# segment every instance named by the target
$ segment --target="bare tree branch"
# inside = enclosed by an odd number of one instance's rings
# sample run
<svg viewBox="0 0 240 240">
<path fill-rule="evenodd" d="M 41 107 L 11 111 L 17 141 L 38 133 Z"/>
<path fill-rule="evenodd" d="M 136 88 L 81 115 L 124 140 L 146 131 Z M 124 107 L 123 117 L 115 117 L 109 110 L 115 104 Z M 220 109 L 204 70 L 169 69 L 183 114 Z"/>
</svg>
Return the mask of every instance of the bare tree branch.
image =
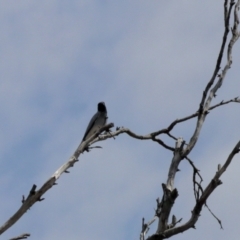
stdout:
<svg viewBox="0 0 240 240">
<path fill-rule="evenodd" d="M 185 143 L 182 138 L 179 138 L 176 142 L 176 144 L 173 158 L 170 167 L 168 175 L 167 184 L 162 184 L 163 188 L 163 197 L 161 203 L 162 204 L 159 204 L 158 214 L 157 215 L 159 218 L 157 233 L 163 232 L 167 229 L 169 228 L 168 221 L 169 215 L 176 198 L 178 197 L 178 192 L 176 188 L 174 190 L 174 181 L 176 173 L 178 170 L 178 166 L 182 158 L 181 156 L 183 147 Z"/>
<path fill-rule="evenodd" d="M 237 11 L 239 10 L 239 1 L 238 1 L 234 9 L 234 26 L 232 30 L 232 37 L 228 45 L 227 58 L 227 62 L 222 72 L 219 76 L 219 78 L 214 87 L 212 88 L 206 101 L 203 108 L 199 110 L 199 114 L 198 119 L 195 130 L 186 149 L 185 150 L 183 155 L 186 156 L 189 154 L 195 145 L 198 139 L 199 135 L 207 114 L 209 110 L 210 106 L 212 100 L 216 95 L 217 90 L 221 87 L 224 79 L 228 70 L 231 66 L 232 62 L 232 50 L 234 43 L 238 40 L 239 36 L 238 28 L 239 22 Z M 225 31 L 223 39 L 223 42 L 225 42 L 225 37 L 227 37 L 228 30 L 229 26 L 229 21 L 232 8 L 235 2 L 231 0 L 229 8 L 229 12 L 226 20 L 227 26 L 226 28 L 225 26 Z M 209 90 L 209 88 L 213 85 L 215 77 L 214 79 L 212 78 L 208 84 L 205 90 L 205 92 Z M 205 101 L 206 97 L 203 97 L 200 105 L 202 106 L 203 104 L 203 98 Z M 221 53 L 221 57 L 222 59 L 222 55 Z"/>
<path fill-rule="evenodd" d="M 197 202 L 196 203 L 194 208 L 192 212 L 192 215 L 188 222 L 180 226 L 174 228 L 168 229 L 163 232 L 158 232 L 147 239 L 150 240 L 158 240 L 171 237 L 172 236 L 183 232 L 189 229 L 190 228 L 194 227 L 200 215 L 203 206 L 206 202 L 208 198 L 211 194 L 218 186 L 222 184 L 221 180 L 220 179 L 221 175 L 227 170 L 227 168 L 230 164 L 233 158 L 240 150 L 240 140 L 233 149 L 226 161 L 224 165 L 217 171 L 214 177 L 210 182 L 208 185 L 204 190 L 201 196 Z"/>
<path fill-rule="evenodd" d="M 80 143 L 78 147 L 74 153 L 67 162 L 60 167 L 43 185 L 38 191 L 35 191 L 36 187 L 36 185 L 34 185 L 30 191 L 30 193 L 26 200 L 24 199 L 22 206 L 19 209 L 15 214 L 0 227 L 0 235 L 4 232 L 19 220 L 26 211 L 40 199 L 42 195 L 50 189 L 55 183 L 59 177 L 71 167 L 73 167 L 76 162 L 77 162 L 80 155 L 84 151 L 87 146 L 91 145 L 91 142 L 96 138 L 103 132 L 113 127 L 115 125 L 112 123 L 110 123 L 105 126 L 99 129 L 97 132 L 84 142 Z"/>
<path fill-rule="evenodd" d="M 239 150 L 240 141 L 236 146 L 223 167 L 219 167 L 219 170 L 214 178 L 209 184 L 205 190 L 202 189 L 201 184 L 196 181 L 196 175 L 198 171 L 192 162 L 193 161 L 189 161 L 194 169 L 193 180 L 194 188 L 194 192 L 196 200 L 196 204 L 192 212 L 192 216 L 188 222 L 178 227 L 167 229 L 169 214 L 174 202 L 171 202 L 171 194 L 177 189 L 174 189 L 174 181 L 178 166 L 183 158 L 186 158 L 194 147 L 197 141 L 205 119 L 210 109 L 213 109 L 224 104 L 226 104 L 232 101 L 222 102 L 212 107 L 210 107 L 212 100 L 216 95 L 217 90 L 221 87 L 226 74 L 232 63 L 232 49 L 234 44 L 240 36 L 237 30 L 239 22 L 237 12 L 239 10 L 240 0 L 238 1 L 234 9 L 234 26 L 232 30 L 232 37 L 228 45 L 227 58 L 227 62 L 222 72 L 218 77 L 219 77 L 218 81 L 214 84 L 215 79 L 220 68 L 221 63 L 229 29 L 229 21 L 233 6 L 235 1 L 231 1 L 228 9 L 228 1 L 225 1 L 224 10 L 225 8 L 225 30 L 222 44 L 215 69 L 212 77 L 208 83 L 203 93 L 203 96 L 200 103 L 200 107 L 197 113 L 198 118 L 195 130 L 191 138 L 189 143 L 185 149 L 183 149 L 184 142 L 183 140 L 180 148 L 178 142 L 177 144 L 174 156 L 169 170 L 166 188 L 169 192 L 165 191 L 161 203 L 161 211 L 159 217 L 159 222 L 157 230 L 155 234 L 147 239 L 151 240 L 168 238 L 179 233 L 187 230 L 190 228 L 195 228 L 195 224 L 199 218 L 202 207 L 206 202 L 207 199 L 217 186 L 221 185 L 220 177 L 221 173 L 226 169 L 233 157 Z M 165 133 L 171 131 L 176 124 L 182 121 L 186 121 L 196 116 L 194 114 L 171 123 L 167 129 L 165 129 Z M 159 134 L 164 133 L 164 129 L 157 133 Z M 238 98 L 233 99 L 233 101 L 238 102 Z M 200 175 L 200 182 L 202 179 Z"/>
<path fill-rule="evenodd" d="M 9 239 L 10 240 L 19 240 L 28 238 L 30 235 L 29 233 L 25 233 L 23 234 L 22 234 L 16 237 Z"/>
<path fill-rule="evenodd" d="M 224 15 L 225 31 L 223 37 L 222 45 L 221 46 L 217 61 L 214 72 L 203 93 L 202 99 L 200 103 L 200 106 L 198 111 L 200 115 L 202 114 L 204 105 L 207 95 L 217 76 L 219 69 L 220 71 L 220 67 L 222 60 L 224 51 L 227 40 L 227 38 L 229 31 L 229 24 L 232 8 L 234 4 L 234 1 L 231 1 L 229 9 L 228 8 L 228 2 L 229 1 L 225 0 L 224 7 Z"/>
<path fill-rule="evenodd" d="M 167 238 L 194 227 L 200 215 L 203 205 L 206 205 L 209 210 L 220 223 L 221 227 L 221 222 L 212 212 L 207 206 L 206 201 L 212 193 L 221 183 L 220 176 L 224 173 L 234 157 L 240 150 L 240 140 L 237 144 L 222 167 L 220 167 L 212 180 L 204 190 L 201 185 L 202 178 L 194 164 L 187 156 L 192 150 L 197 142 L 205 119 L 209 111 L 232 102 L 240 102 L 238 97 L 227 101 L 223 101 L 211 107 L 211 103 L 217 92 L 221 87 L 227 73 L 232 64 L 232 50 L 235 43 L 238 39 L 240 35 L 238 28 L 239 23 L 238 12 L 240 4 L 240 0 L 236 3 L 232 0 L 231 1 L 225 0 L 224 5 L 224 22 L 225 28 L 222 42 L 214 71 L 212 76 L 205 88 L 200 102 L 198 111 L 192 115 L 173 121 L 167 128 L 144 135 L 139 135 L 124 127 L 118 129 L 112 133 L 110 131 L 100 137 L 101 133 L 108 130 L 113 127 L 112 123 L 105 126 L 88 139 L 80 144 L 74 153 L 65 164 L 64 164 L 36 191 L 37 187 L 34 183 L 27 198 L 23 196 L 22 201 L 22 205 L 16 213 L 5 223 L 0 228 L 0 235 L 18 221 L 26 211 L 38 201 L 44 200 L 43 195 L 46 192 L 53 186 L 63 173 L 69 173 L 68 169 L 73 166 L 77 162 L 80 155 L 84 150 L 88 150 L 93 143 L 117 136 L 122 133 L 126 133 L 133 138 L 141 140 L 151 140 L 156 142 L 165 148 L 174 152 L 174 155 L 169 170 L 166 184 L 162 184 L 163 190 L 163 196 L 161 202 L 157 199 L 157 207 L 155 215 L 153 219 L 146 224 L 142 219 L 142 229 L 140 239 L 144 240 L 150 226 L 157 218 L 159 219 L 158 226 L 156 233 L 147 239 L 162 239 Z M 176 217 L 172 215 L 172 223 L 168 223 L 170 213 L 175 201 L 178 196 L 178 192 L 174 185 L 175 176 L 178 170 L 178 166 L 185 157 L 193 168 L 193 185 L 196 202 L 191 217 L 188 222 L 178 227 L 175 226 L 183 219 L 177 221 Z M 170 133 L 177 124 L 192 119 L 198 117 L 195 130 L 190 140 L 184 150 L 185 142 L 182 138 L 176 138 Z M 220 75 L 218 74 L 221 66 L 224 50 L 227 42 L 227 38 L 230 28 L 230 18 L 235 3 L 234 14 L 234 24 L 231 30 L 232 36 L 228 45 L 227 54 L 227 61 Z M 177 141 L 175 148 L 168 145 L 160 139 L 156 137 L 162 134 L 166 134 L 171 138 Z M 25 239 L 31 235 L 26 233 L 10 240 Z M 199 176 L 200 182 L 196 181 L 196 176 Z M 218 80 L 216 81 L 217 76 Z"/>
<path fill-rule="evenodd" d="M 161 140 L 154 137 L 153 136 L 152 140 L 159 143 L 160 145 L 167 149 L 171 151 L 174 151 L 174 148 L 169 146 L 166 144 Z"/>
<path fill-rule="evenodd" d="M 182 152 L 185 142 L 183 139 L 184 138 L 179 138 L 176 142 L 175 150 L 174 154 L 169 170 L 167 182 L 167 190 L 168 188 L 171 192 L 174 188 L 174 181 L 176 173 L 178 170 L 178 166 L 179 164 L 182 159 Z"/>
<path fill-rule="evenodd" d="M 209 108 L 209 110 L 211 110 L 217 107 L 225 105 L 232 102 L 239 103 L 240 103 L 240 98 L 238 97 L 231 99 L 227 101 L 222 101 L 219 103 Z"/>
</svg>

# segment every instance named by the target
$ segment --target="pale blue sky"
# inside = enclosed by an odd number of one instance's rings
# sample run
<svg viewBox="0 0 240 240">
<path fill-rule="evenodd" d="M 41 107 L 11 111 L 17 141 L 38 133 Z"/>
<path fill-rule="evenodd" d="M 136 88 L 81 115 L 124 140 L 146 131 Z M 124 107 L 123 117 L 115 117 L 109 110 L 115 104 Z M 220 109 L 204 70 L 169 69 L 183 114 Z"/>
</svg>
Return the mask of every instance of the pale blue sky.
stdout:
<svg viewBox="0 0 240 240">
<path fill-rule="evenodd" d="M 223 34 L 223 1 L 146 1 L 89 1 L 44 0 L 40 2 L 27 0 L 19 1 L 8 0 L 0 4 L 0 27 L 1 31 L 0 46 L 0 73 L 1 77 L 0 98 L 0 176 L 1 216 L 1 225 L 20 207 L 22 194 L 27 195 L 32 185 L 41 186 L 71 155 L 81 140 L 89 120 L 95 112 L 99 101 L 105 101 L 108 110 L 109 122 L 114 122 L 115 126 L 124 126 L 139 134 L 145 134 L 168 126 L 171 121 L 195 112 L 199 105 L 203 89 L 211 76 L 215 65 Z M 156 204 L 155 198 L 162 196 L 161 184 L 165 182 L 172 154 L 152 141 L 139 141 L 122 134 L 114 140 L 110 139 L 99 144 L 104 148 L 85 153 L 69 174 L 64 174 L 59 180 L 57 185 L 43 196 L 47 199 L 36 204 L 10 229 L 1 238 L 6 239 L 25 232 L 31 232 L 31 239 L 86 240 L 108 240 L 139 239 L 142 216 L 148 221 L 152 218 Z M 224 161 L 240 137 L 239 130 L 240 114 L 239 105 L 232 104 L 213 111 L 207 118 L 198 143 L 190 156 L 203 175 L 205 187 L 217 170 L 217 164 Z M 235 239 L 240 233 L 238 220 L 240 195 L 238 190 L 240 178 L 238 174 L 240 165 L 238 154 L 229 169 L 222 178 L 223 183 L 209 199 L 208 204 L 217 216 L 222 220 L 224 231 L 220 230 L 217 222 L 205 208 L 196 226 L 197 230 L 191 230 L 172 238 L 177 240 L 190 239 Z M 177 175 L 175 184 L 180 194 L 171 213 L 187 222 L 194 203 L 192 188 L 192 168 L 184 161 L 180 166 L 181 171 Z M 240 45 L 238 41 L 233 52 L 233 64 L 222 87 L 218 93 L 214 103 L 229 99 L 240 95 L 239 81 Z M 177 127 L 172 133 L 176 136 L 181 136 L 188 141 L 195 126 L 195 119 Z M 175 142 L 167 140 L 173 147 Z M 154 226 L 150 232 L 156 231 Z"/>
</svg>

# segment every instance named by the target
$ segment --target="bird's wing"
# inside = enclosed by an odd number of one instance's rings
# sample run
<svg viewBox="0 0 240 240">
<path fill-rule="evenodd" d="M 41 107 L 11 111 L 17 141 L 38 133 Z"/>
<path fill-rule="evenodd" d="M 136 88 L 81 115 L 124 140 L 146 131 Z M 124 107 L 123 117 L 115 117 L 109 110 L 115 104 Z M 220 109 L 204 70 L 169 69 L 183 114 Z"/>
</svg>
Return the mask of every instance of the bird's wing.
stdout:
<svg viewBox="0 0 240 240">
<path fill-rule="evenodd" d="M 97 112 L 92 118 L 89 123 L 83 138 L 82 141 L 85 141 L 87 136 L 93 127 L 95 123 L 98 118 L 99 113 Z"/>
</svg>

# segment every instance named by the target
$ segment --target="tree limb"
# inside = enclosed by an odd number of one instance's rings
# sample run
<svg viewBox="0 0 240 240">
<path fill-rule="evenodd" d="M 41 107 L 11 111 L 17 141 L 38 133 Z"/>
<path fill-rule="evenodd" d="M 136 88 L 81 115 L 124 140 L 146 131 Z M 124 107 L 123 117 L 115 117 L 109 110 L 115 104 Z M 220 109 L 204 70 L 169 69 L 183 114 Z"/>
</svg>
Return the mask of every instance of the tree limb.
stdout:
<svg viewBox="0 0 240 240">
<path fill-rule="evenodd" d="M 232 160 L 235 155 L 240 152 L 240 140 L 233 149 L 223 166 L 218 170 L 213 178 L 208 185 L 204 190 L 201 196 L 197 202 L 196 203 L 192 212 L 191 219 L 190 217 L 189 221 L 182 225 L 174 228 L 168 229 L 163 232 L 158 232 L 155 234 L 149 237 L 148 240 L 161 240 L 165 238 L 168 238 L 172 236 L 183 232 L 189 229 L 189 228 L 193 228 L 199 217 L 203 206 L 206 202 L 208 198 L 211 194 L 218 186 L 222 184 L 221 180 L 220 179 L 221 175 L 226 171 Z"/>
<path fill-rule="evenodd" d="M 187 156 L 191 151 L 195 145 L 198 139 L 199 135 L 207 114 L 209 110 L 212 99 L 216 96 L 216 93 L 220 87 L 221 87 L 224 80 L 227 72 L 231 66 L 232 62 L 232 50 L 234 43 L 238 40 L 239 36 L 238 30 L 239 21 L 237 12 L 239 9 L 240 1 L 238 0 L 239 1 L 235 4 L 234 13 L 234 26 L 232 29 L 232 36 L 228 45 L 227 58 L 227 62 L 222 72 L 219 76 L 219 78 L 215 85 L 211 90 L 205 103 L 203 104 L 203 98 L 205 101 L 206 97 L 203 97 L 200 105 L 205 105 L 204 106 L 203 109 L 200 109 L 198 119 L 195 130 L 193 134 L 187 147 L 184 152 L 184 156 Z M 226 28 L 225 26 L 225 31 L 223 39 L 228 36 L 227 35 L 229 26 L 229 21 L 232 8 L 233 8 L 234 2 L 235 1 L 231 0 L 229 8 L 229 12 L 226 20 L 227 26 Z M 214 78 L 212 81 L 212 78 L 205 89 L 209 90 L 209 88 L 213 85 L 214 81 Z M 210 87 L 208 87 L 209 84 Z M 224 39 L 223 42 L 225 41 Z"/>
<path fill-rule="evenodd" d="M 217 90 L 221 87 L 226 74 L 232 63 L 232 49 L 234 44 L 238 39 L 240 34 L 237 32 L 239 21 L 237 11 L 239 10 L 240 0 L 236 3 L 234 11 L 234 26 L 232 30 L 232 37 L 228 45 L 227 58 L 227 62 L 215 85 L 213 86 L 215 79 L 220 68 L 221 63 L 229 29 L 229 22 L 232 9 L 235 3 L 232 0 L 228 9 L 228 1 L 226 0 L 224 5 L 225 13 L 225 30 L 222 44 L 215 69 L 212 77 L 208 83 L 203 93 L 203 96 L 201 100 L 199 109 L 197 113 L 198 118 L 195 130 L 186 148 L 181 151 L 177 146 L 169 171 L 166 189 L 170 191 L 168 194 L 164 193 L 161 206 L 170 206 L 165 208 L 167 214 L 159 215 L 159 221 L 158 228 L 155 234 L 148 238 L 152 240 L 168 238 L 179 233 L 187 230 L 190 228 L 195 228 L 195 224 L 199 218 L 202 207 L 206 202 L 207 199 L 217 186 L 221 185 L 220 176 L 230 163 L 234 155 L 239 152 L 240 141 L 236 146 L 226 162 L 222 168 L 220 166 L 219 170 L 214 178 L 209 184 L 205 190 L 202 189 L 201 185 L 196 182 L 195 177 L 197 171 L 193 164 L 195 172 L 193 176 L 195 196 L 197 201 L 192 213 L 190 220 L 186 223 L 180 226 L 169 229 L 166 228 L 172 204 L 168 204 L 170 193 L 174 191 L 174 180 L 180 161 L 188 156 L 188 155 L 194 147 L 197 141 L 207 114 L 211 108 L 210 105 L 213 99 L 216 95 Z M 172 122 L 166 130 L 165 128 L 165 133 L 171 131 L 175 125 L 181 121 L 185 121 L 195 117 L 194 114 L 185 118 Z M 224 102 L 221 103 L 212 107 L 212 109 L 222 105 Z M 238 102 L 239 98 L 235 98 L 234 101 Z M 199 189 L 195 190 L 195 183 Z M 158 134 L 164 133 L 162 129 Z M 164 207 L 162 207 L 162 212 L 164 212 Z M 230 103 L 229 101 L 224 104 Z"/>
<path fill-rule="evenodd" d="M 210 80 L 206 86 L 206 87 L 203 93 L 202 100 L 201 99 L 199 110 L 198 109 L 199 114 L 202 114 L 204 105 L 207 95 L 217 76 L 219 69 L 220 71 L 220 66 L 222 61 L 223 55 L 227 40 L 227 38 L 229 31 L 229 27 L 230 17 L 233 5 L 234 5 L 234 1 L 231 1 L 229 8 L 228 10 L 228 0 L 225 0 L 224 7 L 224 17 L 225 29 L 223 37 L 222 43 L 218 57 L 214 72 Z"/>
<path fill-rule="evenodd" d="M 206 202 L 205 205 L 213 217 L 217 220 L 219 224 L 221 229 L 223 229 L 223 227 L 221 221 L 211 210 L 208 206 Z"/>
<path fill-rule="evenodd" d="M 30 191 L 30 193 L 26 200 L 24 200 L 22 205 L 16 213 L 0 227 L 0 235 L 4 232 L 19 220 L 26 211 L 38 201 L 44 193 L 48 191 L 55 183 L 59 177 L 71 167 L 73 167 L 76 162 L 77 162 L 80 155 L 91 142 L 103 132 L 113 127 L 114 125 L 113 123 L 109 123 L 103 127 L 98 130 L 95 134 L 85 141 L 80 143 L 78 147 L 74 153 L 65 164 L 64 164 L 48 179 L 38 191 L 35 191 L 36 187 L 36 184 Z"/>
<path fill-rule="evenodd" d="M 201 170 L 197 169 L 192 160 L 191 160 L 187 157 L 185 157 L 192 167 L 193 169 L 193 187 L 195 199 L 197 202 L 199 199 L 200 194 L 202 194 L 203 190 L 201 184 L 203 180 L 203 179 L 199 172 Z M 197 174 L 200 179 L 200 182 L 197 182 L 196 177 Z M 196 188 L 197 185 L 197 190 Z"/>
<path fill-rule="evenodd" d="M 30 235 L 29 233 L 25 233 L 23 234 L 22 234 L 16 237 L 9 239 L 10 240 L 19 240 L 28 238 Z"/>
</svg>

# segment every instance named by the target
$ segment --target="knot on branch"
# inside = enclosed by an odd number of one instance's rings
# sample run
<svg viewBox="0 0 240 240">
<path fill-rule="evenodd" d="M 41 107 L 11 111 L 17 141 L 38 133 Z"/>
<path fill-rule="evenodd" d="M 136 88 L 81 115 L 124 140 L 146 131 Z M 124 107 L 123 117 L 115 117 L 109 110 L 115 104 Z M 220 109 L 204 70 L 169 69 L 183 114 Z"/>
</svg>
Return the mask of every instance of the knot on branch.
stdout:
<svg viewBox="0 0 240 240">
<path fill-rule="evenodd" d="M 179 137 L 176 142 L 175 145 L 175 149 L 174 154 L 179 153 L 180 153 L 180 156 L 183 151 L 183 148 L 185 144 L 185 142 L 182 137 Z"/>
<path fill-rule="evenodd" d="M 173 205 L 175 201 L 175 200 L 178 196 L 178 190 L 176 188 L 172 190 L 172 191 L 167 188 L 166 186 L 167 185 L 163 183 L 162 186 L 164 194 L 164 201 L 168 201 L 172 203 Z"/>
<path fill-rule="evenodd" d="M 166 222 L 165 225 L 165 229 L 169 228 L 168 227 L 167 223 L 168 217 L 170 213 L 170 209 L 171 209 L 175 201 L 175 200 L 178 196 L 178 192 L 176 188 L 171 191 L 172 190 L 167 189 L 166 184 L 162 184 L 163 192 L 163 196 L 161 201 L 158 199 L 160 198 L 156 199 L 157 204 L 157 208 L 155 212 L 155 217 L 156 215 L 159 219 L 160 217 L 165 219 L 164 222 Z M 175 220 L 173 218 L 172 224 L 173 224 Z M 176 225 L 175 223 L 174 227 Z"/>
<path fill-rule="evenodd" d="M 21 202 L 23 203 L 29 199 L 34 195 L 35 195 L 37 186 L 34 184 L 33 185 L 31 189 L 30 189 L 28 197 L 27 196 L 26 200 L 24 194 L 22 197 L 22 201 Z M 38 201 L 42 201 L 45 199 L 40 197 L 39 196 Z"/>
</svg>

